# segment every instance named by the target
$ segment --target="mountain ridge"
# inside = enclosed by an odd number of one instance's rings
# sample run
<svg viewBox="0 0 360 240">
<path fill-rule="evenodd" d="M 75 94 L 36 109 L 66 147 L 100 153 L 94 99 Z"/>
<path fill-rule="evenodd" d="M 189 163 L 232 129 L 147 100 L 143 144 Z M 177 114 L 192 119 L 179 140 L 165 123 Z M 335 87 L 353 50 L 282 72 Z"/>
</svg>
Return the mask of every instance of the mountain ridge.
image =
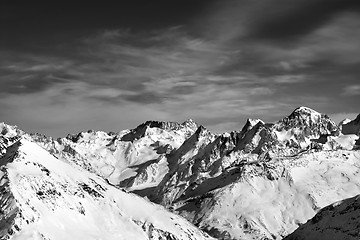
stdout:
<svg viewBox="0 0 360 240">
<path fill-rule="evenodd" d="M 112 186 L 135 193 L 167 208 L 173 212 L 179 214 L 214 237 L 222 239 L 280 239 L 286 236 L 315 215 L 318 210 L 331 203 L 360 193 L 358 154 L 360 144 L 357 120 L 347 121 L 337 125 L 326 115 L 306 107 L 299 107 L 287 116 L 274 123 L 266 123 L 261 120 L 248 119 L 243 128 L 229 133 L 215 134 L 191 120 L 181 123 L 154 121 L 148 121 L 133 129 L 117 132 L 90 131 L 71 134 L 64 138 L 55 139 L 38 134 L 27 134 L 8 125 L 1 125 L 1 132 L 9 135 L 26 136 L 56 158 L 98 176 Z M 351 131 L 345 126 L 349 124 Z"/>
</svg>

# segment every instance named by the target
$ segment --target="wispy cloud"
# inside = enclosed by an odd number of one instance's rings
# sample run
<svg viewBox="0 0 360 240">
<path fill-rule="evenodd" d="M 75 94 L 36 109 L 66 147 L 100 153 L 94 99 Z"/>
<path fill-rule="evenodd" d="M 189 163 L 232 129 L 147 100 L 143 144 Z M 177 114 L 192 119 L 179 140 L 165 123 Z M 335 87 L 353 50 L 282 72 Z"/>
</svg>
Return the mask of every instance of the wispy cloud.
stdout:
<svg viewBox="0 0 360 240">
<path fill-rule="evenodd" d="M 281 76 L 276 76 L 272 77 L 272 78 L 275 83 L 285 84 L 298 83 L 302 82 L 307 81 L 307 76 L 305 75 L 279 75 Z"/>
<path fill-rule="evenodd" d="M 135 126 L 140 123 L 150 119 L 168 120 L 170 118 L 166 112 L 150 106 L 146 106 L 132 102 L 120 100 L 117 104 L 109 104 L 101 98 L 104 98 L 108 100 L 112 98 L 116 99 L 120 95 L 129 93 L 109 88 L 96 88 L 85 83 L 76 83 L 72 84 L 58 84 L 40 93 L 29 93 L 25 95 L 11 94 L 1 95 L 0 106 L 2 110 L 0 114 L 1 121 L 6 121 L 10 124 L 16 124 L 23 129 L 32 132 L 46 133 L 56 137 L 64 136 L 65 134 L 70 132 L 74 133 L 91 129 L 113 131 L 117 131 L 129 127 Z"/>
<path fill-rule="evenodd" d="M 342 94 L 346 96 L 351 96 L 360 95 L 360 85 L 351 85 L 344 87 Z"/>
</svg>

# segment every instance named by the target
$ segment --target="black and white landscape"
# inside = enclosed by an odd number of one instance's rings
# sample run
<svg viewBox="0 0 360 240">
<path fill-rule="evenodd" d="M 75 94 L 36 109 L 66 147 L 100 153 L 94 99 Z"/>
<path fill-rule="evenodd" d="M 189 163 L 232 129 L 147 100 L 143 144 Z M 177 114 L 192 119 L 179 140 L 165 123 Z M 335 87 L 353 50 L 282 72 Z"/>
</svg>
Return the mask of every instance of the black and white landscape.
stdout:
<svg viewBox="0 0 360 240">
<path fill-rule="evenodd" d="M 0 0 L 0 240 L 107 240 L 160 239 L 183 240 L 222 239 L 251 240 L 360 239 L 360 67 L 360 0 L 144 0 L 98 1 Z"/>
<path fill-rule="evenodd" d="M 326 115 L 305 107 L 299 107 L 286 117 L 274 123 L 265 123 L 259 119 L 249 119 L 241 130 L 216 135 L 190 119 L 183 123 L 148 121 L 133 129 L 118 132 L 88 131 L 56 139 L 38 134 L 28 134 L 14 126 L 1 123 L 1 239 L 212 239 L 283 239 L 358 239 L 360 219 L 358 196 L 360 192 L 360 113 L 355 120 L 345 120 L 338 126 Z"/>
</svg>

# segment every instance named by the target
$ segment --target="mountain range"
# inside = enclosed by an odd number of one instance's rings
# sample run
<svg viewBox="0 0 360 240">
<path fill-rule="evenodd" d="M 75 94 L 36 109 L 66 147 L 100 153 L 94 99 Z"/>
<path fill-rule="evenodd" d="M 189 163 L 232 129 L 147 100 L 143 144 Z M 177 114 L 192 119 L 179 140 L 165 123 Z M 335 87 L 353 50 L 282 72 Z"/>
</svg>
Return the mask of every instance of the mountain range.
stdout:
<svg viewBox="0 0 360 240">
<path fill-rule="evenodd" d="M 274 123 L 266 123 L 259 119 L 248 119 L 243 128 L 229 133 L 213 133 L 190 119 L 182 123 L 154 121 L 148 121 L 133 129 L 116 132 L 95 131 L 91 130 L 56 139 L 44 135 L 27 133 L 12 125 L 0 124 L 0 186 L 1 192 L 0 207 L 0 239 L 213 239 L 360 239 L 360 218 L 358 196 L 360 192 L 360 113 L 355 120 L 344 120 L 337 125 L 326 115 L 306 107 L 299 107 L 286 117 Z"/>
</svg>

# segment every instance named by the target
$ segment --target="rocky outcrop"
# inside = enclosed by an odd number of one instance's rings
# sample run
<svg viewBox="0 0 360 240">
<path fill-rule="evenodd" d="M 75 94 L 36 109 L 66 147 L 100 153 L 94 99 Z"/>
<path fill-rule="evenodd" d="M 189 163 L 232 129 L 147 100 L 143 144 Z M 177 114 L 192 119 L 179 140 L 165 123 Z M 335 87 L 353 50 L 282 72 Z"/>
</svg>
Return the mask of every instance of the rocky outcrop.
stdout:
<svg viewBox="0 0 360 240">
<path fill-rule="evenodd" d="M 147 121 L 134 129 L 130 130 L 130 132 L 122 136 L 121 139 L 123 141 L 133 141 L 141 138 L 145 136 L 146 130 L 148 128 L 156 128 L 161 129 L 167 131 L 176 131 L 183 130 L 185 131 L 187 135 L 192 134 L 198 127 L 198 125 L 191 119 L 189 119 L 181 124 L 176 122 L 153 121 Z"/>
<path fill-rule="evenodd" d="M 279 140 L 285 142 L 290 144 L 288 145 L 296 146 L 300 148 L 305 148 L 309 146 L 312 141 L 317 142 L 326 143 L 320 139 L 329 136 L 337 136 L 341 133 L 338 127 L 327 115 L 319 113 L 309 108 L 305 107 L 300 107 L 295 109 L 291 114 L 278 122 L 272 127 L 277 135 Z"/>
</svg>

